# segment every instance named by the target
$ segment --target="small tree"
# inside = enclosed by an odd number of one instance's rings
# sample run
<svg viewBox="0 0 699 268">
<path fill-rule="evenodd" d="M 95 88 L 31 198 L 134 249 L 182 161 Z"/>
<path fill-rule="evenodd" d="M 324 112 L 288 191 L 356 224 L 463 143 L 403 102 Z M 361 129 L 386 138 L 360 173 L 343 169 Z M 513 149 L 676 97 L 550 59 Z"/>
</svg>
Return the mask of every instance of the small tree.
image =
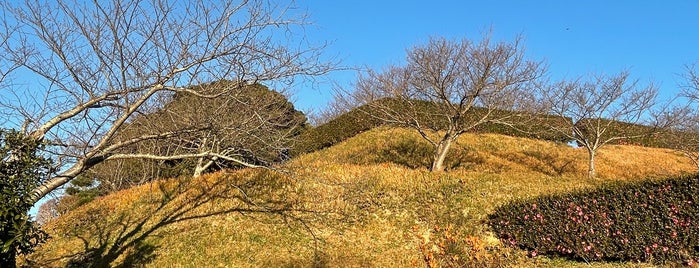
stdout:
<svg viewBox="0 0 699 268">
<path fill-rule="evenodd" d="M 545 73 L 541 62 L 525 60 L 519 37 L 513 43 L 503 42 L 495 43 L 487 36 L 478 43 L 474 43 L 468 40 L 453 41 L 442 38 L 431 38 L 427 44 L 415 47 L 408 51 L 405 66 L 391 66 L 381 72 L 371 70 L 358 78 L 355 91 L 343 97 L 345 103 L 364 104 L 365 111 L 374 117 L 386 123 L 412 128 L 419 132 L 424 139 L 431 143 L 434 148 L 431 171 L 444 171 L 443 163 L 452 144 L 460 135 L 486 123 L 495 123 L 514 126 L 523 107 L 531 103 L 530 94 L 533 85 Z"/>
<path fill-rule="evenodd" d="M 574 81 L 564 81 L 554 84 L 543 91 L 539 103 L 543 105 L 550 115 L 564 118 L 568 120 L 555 120 L 556 124 L 548 124 L 549 128 L 566 136 L 571 140 L 576 141 L 578 145 L 586 149 L 588 153 L 588 178 L 596 177 L 595 158 L 598 150 L 605 145 L 615 141 L 634 139 L 653 134 L 661 129 L 660 124 L 654 123 L 650 128 L 637 125 L 644 115 L 650 112 L 651 108 L 656 104 L 657 88 L 651 84 L 640 88 L 637 80 L 630 81 L 628 72 L 622 72 L 613 76 L 598 75 L 593 77 L 589 82 L 578 79 Z"/>
<path fill-rule="evenodd" d="M 681 85 L 683 89 L 681 95 L 688 101 L 676 107 L 676 112 L 672 116 L 679 120 L 672 132 L 672 142 L 671 147 L 681 152 L 685 155 L 699 168 L 699 80 L 699 76 L 696 64 L 686 65 L 686 72 L 685 77 L 686 83 Z"/>
<path fill-rule="evenodd" d="M 31 219 L 28 213 L 33 204 L 31 193 L 38 186 L 48 177 L 50 162 L 36 153 L 41 149 L 42 144 L 15 131 L 0 129 L 0 267 L 16 267 L 15 259 L 17 254 L 26 254 L 31 253 L 33 248 L 47 239 L 47 234 L 40 230 Z"/>
</svg>

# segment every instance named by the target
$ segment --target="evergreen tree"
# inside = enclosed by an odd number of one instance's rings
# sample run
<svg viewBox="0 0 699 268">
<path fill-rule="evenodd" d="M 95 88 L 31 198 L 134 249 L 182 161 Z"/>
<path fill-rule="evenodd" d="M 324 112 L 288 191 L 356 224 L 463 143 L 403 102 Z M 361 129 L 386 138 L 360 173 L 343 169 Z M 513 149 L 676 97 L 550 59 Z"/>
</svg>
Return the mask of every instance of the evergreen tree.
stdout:
<svg viewBox="0 0 699 268">
<path fill-rule="evenodd" d="M 31 196 L 33 190 L 40 185 L 48 177 L 50 161 L 39 154 L 43 144 L 16 131 L 0 129 L 0 263 L 0 267 L 15 267 L 17 254 L 27 254 L 32 252 L 33 248 L 47 239 L 48 235 L 39 228 L 28 213 L 33 204 Z"/>
</svg>

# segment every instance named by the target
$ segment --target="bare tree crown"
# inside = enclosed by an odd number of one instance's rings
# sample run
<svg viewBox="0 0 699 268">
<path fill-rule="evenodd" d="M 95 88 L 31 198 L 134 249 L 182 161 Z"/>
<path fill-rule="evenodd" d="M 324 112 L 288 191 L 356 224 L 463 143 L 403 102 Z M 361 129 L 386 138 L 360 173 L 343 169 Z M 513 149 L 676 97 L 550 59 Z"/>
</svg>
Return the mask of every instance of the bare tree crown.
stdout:
<svg viewBox="0 0 699 268">
<path fill-rule="evenodd" d="M 119 148 L 143 141 L 178 135 L 181 130 L 138 136 L 126 141 L 111 144 L 116 133 L 136 115 L 158 110 L 165 99 L 178 92 L 187 92 L 204 97 L 216 97 L 191 90 L 189 86 L 223 79 L 253 83 L 274 83 L 279 86 L 292 84 L 296 78 L 324 74 L 334 66 L 320 58 L 323 46 L 309 47 L 303 37 L 295 34 L 307 23 L 304 14 L 294 14 L 293 4 L 276 4 L 260 0 L 226 1 L 175 1 L 146 0 L 74 1 L 69 0 L 49 1 L 26 0 L 5 2 L 0 5 L 3 14 L 10 18 L 3 27 L 9 41 L 2 43 L 2 66 L 9 66 L 28 76 L 31 84 L 14 83 L 1 93 L 0 112 L 16 125 L 25 123 L 27 133 L 37 139 L 47 140 L 53 145 L 49 149 L 61 166 L 62 172 L 36 192 L 37 198 L 64 184 L 86 169 L 113 156 Z M 4 82 L 19 81 L 23 77 L 13 77 L 11 73 Z"/>
<path fill-rule="evenodd" d="M 542 62 L 526 60 L 519 38 L 512 42 L 493 42 L 488 34 L 480 42 L 474 43 L 466 39 L 456 41 L 443 38 L 432 38 L 426 44 L 413 47 L 408 51 L 405 64 L 389 66 L 380 72 L 372 70 L 360 75 L 354 91 L 340 98 L 340 103 L 352 103 L 367 106 L 367 113 L 387 123 L 414 128 L 435 147 L 437 152 L 432 170 L 443 170 L 440 163 L 449 147 L 450 143 L 463 133 L 469 131 L 482 124 L 489 123 L 512 124 L 520 110 L 532 104 L 533 88 L 544 74 L 545 70 Z M 427 132 L 446 131 L 445 135 L 435 138 Z"/>
<path fill-rule="evenodd" d="M 616 75 L 598 75 L 586 80 L 579 78 L 575 80 L 558 82 L 545 89 L 542 93 L 539 103 L 545 107 L 549 114 L 565 119 L 550 121 L 548 127 L 576 142 L 587 150 L 589 155 L 589 164 L 588 177 L 595 177 L 595 156 L 599 148 L 613 141 L 637 138 L 651 134 L 659 129 L 656 125 L 648 131 L 641 133 L 634 131 L 628 127 L 640 122 L 646 116 L 650 117 L 651 110 L 656 105 L 657 89 L 652 83 L 642 87 L 637 80 L 631 80 L 628 72 L 624 71 Z"/>
</svg>

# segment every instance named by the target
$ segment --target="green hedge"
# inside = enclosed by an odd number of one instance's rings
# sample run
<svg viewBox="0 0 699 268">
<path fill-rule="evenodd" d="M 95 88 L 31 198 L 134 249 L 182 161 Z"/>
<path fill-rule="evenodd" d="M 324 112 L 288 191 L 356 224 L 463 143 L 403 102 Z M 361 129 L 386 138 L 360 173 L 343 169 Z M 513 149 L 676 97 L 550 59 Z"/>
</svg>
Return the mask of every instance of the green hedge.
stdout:
<svg viewBox="0 0 699 268">
<path fill-rule="evenodd" d="M 533 255 L 541 254 L 567 257 L 578 260 L 593 261 L 639 261 L 659 263 L 686 263 L 696 262 L 699 257 L 699 175 L 663 180 L 651 180 L 633 184 L 622 184 L 608 185 L 596 190 L 567 194 L 543 196 L 527 201 L 518 201 L 499 207 L 488 219 L 493 230 L 505 244 L 527 250 Z"/>
<path fill-rule="evenodd" d="M 291 150 L 291 155 L 295 156 L 306 153 L 312 152 L 329 147 L 352 137 L 362 132 L 372 129 L 381 125 L 381 122 L 377 119 L 373 118 L 361 109 L 355 109 L 342 115 L 327 123 L 304 131 L 298 136 L 295 144 Z"/>
</svg>

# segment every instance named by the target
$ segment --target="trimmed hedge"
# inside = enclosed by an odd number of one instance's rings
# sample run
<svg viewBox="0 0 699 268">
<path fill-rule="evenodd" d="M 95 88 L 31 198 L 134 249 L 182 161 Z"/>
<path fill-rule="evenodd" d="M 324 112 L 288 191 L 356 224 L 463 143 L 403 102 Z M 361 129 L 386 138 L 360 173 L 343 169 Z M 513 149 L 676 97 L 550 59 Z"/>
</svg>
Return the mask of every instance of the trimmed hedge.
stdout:
<svg viewBox="0 0 699 268">
<path fill-rule="evenodd" d="M 595 261 L 638 261 L 660 263 L 691 263 L 699 260 L 699 195 L 699 175 L 661 180 L 652 180 L 631 184 L 616 184 L 604 186 L 596 190 L 565 194 L 543 196 L 527 201 L 517 201 L 500 207 L 488 217 L 490 225 L 504 244 L 530 251 L 532 257 L 538 254 L 568 257 L 576 260 Z"/>
<path fill-rule="evenodd" d="M 360 109 L 354 109 L 349 112 L 343 114 L 327 123 L 304 131 L 298 136 L 295 144 L 290 152 L 292 156 L 295 156 L 316 151 L 321 149 L 326 148 L 350 138 L 362 132 L 372 129 L 381 125 L 381 122 L 377 119 L 373 118 Z"/>
</svg>

